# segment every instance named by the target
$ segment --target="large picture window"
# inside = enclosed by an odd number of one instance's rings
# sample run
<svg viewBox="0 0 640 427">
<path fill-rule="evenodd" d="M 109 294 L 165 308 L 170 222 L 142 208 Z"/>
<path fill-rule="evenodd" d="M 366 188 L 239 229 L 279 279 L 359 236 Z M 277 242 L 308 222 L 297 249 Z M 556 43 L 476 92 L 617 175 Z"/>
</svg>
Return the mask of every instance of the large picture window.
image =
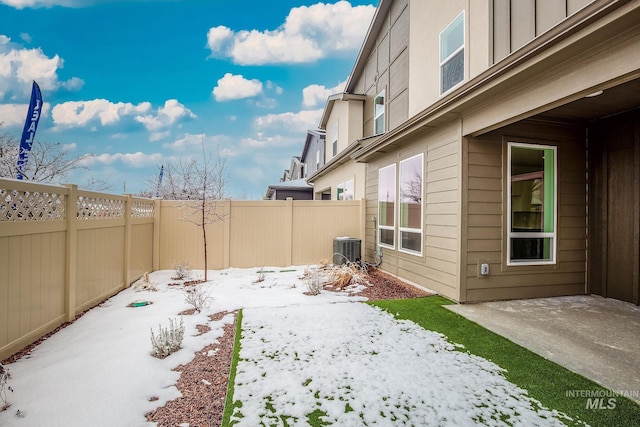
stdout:
<svg viewBox="0 0 640 427">
<path fill-rule="evenodd" d="M 379 170 L 378 193 L 378 241 L 381 246 L 395 248 L 395 210 L 396 188 L 396 165 L 392 164 Z"/>
<path fill-rule="evenodd" d="M 552 264 L 556 262 L 556 249 L 557 205 L 556 201 L 557 183 L 556 147 L 539 145 L 515 143 L 509 143 L 508 168 L 509 179 L 508 188 L 508 259 L 508 265 L 537 264 Z"/>
<path fill-rule="evenodd" d="M 440 90 L 441 94 L 446 92 L 464 80 L 464 11 L 440 34 L 440 66 L 441 86 Z"/>
<path fill-rule="evenodd" d="M 400 250 L 421 255 L 422 251 L 423 220 L 422 209 L 423 181 L 423 155 L 421 154 L 400 162 L 399 181 L 399 225 L 400 241 L 399 239 Z"/>
</svg>

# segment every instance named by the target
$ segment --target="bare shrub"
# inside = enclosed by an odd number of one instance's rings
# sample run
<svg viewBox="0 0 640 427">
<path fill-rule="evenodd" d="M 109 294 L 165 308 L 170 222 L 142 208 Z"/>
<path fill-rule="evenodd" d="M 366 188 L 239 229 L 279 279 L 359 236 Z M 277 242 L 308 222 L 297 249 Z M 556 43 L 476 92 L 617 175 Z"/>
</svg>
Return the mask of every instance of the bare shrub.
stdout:
<svg viewBox="0 0 640 427">
<path fill-rule="evenodd" d="M 213 299 L 207 291 L 205 291 L 203 287 L 199 286 L 192 286 L 185 289 L 185 302 L 191 305 L 198 311 L 200 311 L 204 308 L 208 307 L 212 300 Z"/>
<path fill-rule="evenodd" d="M 2 406 L 0 406 L 0 411 L 3 411 L 9 408 L 12 405 L 8 402 L 7 392 L 13 392 L 13 390 L 8 383 L 11 378 L 9 371 L 0 363 L 0 401 L 2 402 Z"/>
<path fill-rule="evenodd" d="M 165 328 L 161 325 L 159 325 L 158 336 L 155 335 L 153 329 L 151 329 L 151 340 L 153 351 L 153 355 L 160 358 L 164 358 L 177 351 L 180 349 L 183 340 L 185 328 L 183 319 L 181 318 L 179 323 L 173 319 L 169 319 L 169 326 Z"/>
<path fill-rule="evenodd" d="M 157 291 L 157 287 L 154 283 L 150 281 L 149 273 L 147 272 L 148 273 L 144 273 L 143 277 L 134 284 L 134 287 L 137 292 L 142 291 L 153 291 L 153 292 Z"/>
<path fill-rule="evenodd" d="M 175 271 L 174 276 L 170 278 L 173 280 L 186 280 L 192 278 L 193 273 L 189 263 L 185 261 L 173 263 L 172 267 Z"/>
<path fill-rule="evenodd" d="M 257 278 L 254 282 L 254 283 L 258 283 L 263 282 L 266 278 L 266 274 L 268 273 L 264 270 L 264 266 L 263 268 L 257 271 Z"/>
<path fill-rule="evenodd" d="M 324 287 L 327 282 L 327 274 L 328 270 L 322 266 L 316 266 L 314 267 L 307 267 L 304 272 L 302 280 L 306 287 L 308 295 L 316 295 L 320 294 Z"/>
</svg>

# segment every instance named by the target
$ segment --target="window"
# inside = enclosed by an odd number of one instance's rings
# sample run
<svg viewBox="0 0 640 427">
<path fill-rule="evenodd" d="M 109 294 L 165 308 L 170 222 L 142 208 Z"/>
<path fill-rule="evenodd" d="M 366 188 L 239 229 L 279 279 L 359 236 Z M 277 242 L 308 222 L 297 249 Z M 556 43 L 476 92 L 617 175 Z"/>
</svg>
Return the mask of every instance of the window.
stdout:
<svg viewBox="0 0 640 427">
<path fill-rule="evenodd" d="M 509 179 L 508 190 L 508 209 L 510 213 L 508 217 L 508 265 L 537 264 L 554 264 L 556 257 L 556 235 L 557 213 L 556 193 L 557 183 L 556 147 L 539 145 L 515 143 L 509 143 L 508 168 Z"/>
<path fill-rule="evenodd" d="M 394 248 L 395 244 L 395 207 L 396 185 L 396 165 L 392 164 L 379 170 L 378 193 L 378 240 L 380 245 L 387 247 Z"/>
<path fill-rule="evenodd" d="M 320 151 L 316 151 L 316 170 L 320 169 Z"/>
<path fill-rule="evenodd" d="M 422 253 L 423 218 L 422 211 L 423 177 L 423 155 L 421 154 L 400 162 L 399 179 L 399 224 L 398 228 L 400 236 L 399 245 L 399 250 L 421 255 Z"/>
<path fill-rule="evenodd" d="M 339 184 L 337 187 L 337 200 L 354 200 L 354 180 L 349 180 L 344 183 Z"/>
<path fill-rule="evenodd" d="M 334 157 L 337 155 L 338 151 L 338 123 L 335 123 L 333 127 L 333 135 L 332 152 Z"/>
<path fill-rule="evenodd" d="M 440 34 L 440 58 L 441 94 L 446 92 L 461 82 L 464 78 L 464 11 Z"/>
<path fill-rule="evenodd" d="M 374 102 L 374 135 L 381 134 L 385 132 L 385 94 L 384 90 L 375 97 Z"/>
</svg>

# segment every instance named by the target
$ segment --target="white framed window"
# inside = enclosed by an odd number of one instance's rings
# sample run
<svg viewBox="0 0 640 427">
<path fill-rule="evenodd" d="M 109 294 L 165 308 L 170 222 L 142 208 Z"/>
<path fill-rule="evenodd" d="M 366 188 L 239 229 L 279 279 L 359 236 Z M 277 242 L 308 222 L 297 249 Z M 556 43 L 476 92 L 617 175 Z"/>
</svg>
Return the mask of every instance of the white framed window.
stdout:
<svg viewBox="0 0 640 427">
<path fill-rule="evenodd" d="M 396 210 L 395 206 L 396 194 L 396 165 L 392 164 L 379 170 L 378 189 L 378 242 L 380 246 L 391 248 L 395 248 L 395 216 Z"/>
<path fill-rule="evenodd" d="M 332 146 L 332 154 L 334 158 L 338 153 L 338 124 L 337 122 L 333 125 Z"/>
<path fill-rule="evenodd" d="M 374 135 L 381 134 L 385 132 L 385 92 L 383 89 L 374 99 Z"/>
<path fill-rule="evenodd" d="M 348 180 L 345 182 L 337 185 L 337 189 L 336 196 L 337 200 L 354 200 L 354 180 Z"/>
<path fill-rule="evenodd" d="M 456 17 L 452 23 L 440 33 L 440 93 L 443 94 L 457 85 L 464 80 L 464 42 L 465 38 L 464 11 Z"/>
<path fill-rule="evenodd" d="M 507 218 L 507 265 L 535 265 L 556 263 L 557 239 L 557 147 L 553 146 L 508 142 L 508 162 L 507 207 L 509 214 Z"/>
<path fill-rule="evenodd" d="M 320 150 L 316 151 L 316 169 L 317 171 L 320 167 Z"/>
<path fill-rule="evenodd" d="M 399 236 L 399 250 L 405 252 L 422 256 L 423 216 L 422 200 L 423 194 L 423 154 L 419 154 L 400 162 L 399 175 L 399 222 L 398 226 Z"/>
</svg>

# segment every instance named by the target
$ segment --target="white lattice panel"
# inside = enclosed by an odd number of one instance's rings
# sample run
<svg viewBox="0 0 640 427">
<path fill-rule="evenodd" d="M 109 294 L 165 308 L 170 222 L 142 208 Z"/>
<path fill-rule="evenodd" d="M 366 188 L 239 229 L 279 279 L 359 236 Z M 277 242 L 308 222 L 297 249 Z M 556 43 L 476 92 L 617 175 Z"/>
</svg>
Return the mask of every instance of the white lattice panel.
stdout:
<svg viewBox="0 0 640 427">
<path fill-rule="evenodd" d="M 44 192 L 34 192 L 5 189 L 0 188 L 0 221 L 36 221 L 57 220 L 65 218 L 65 196 L 60 194 Z"/>
<path fill-rule="evenodd" d="M 131 216 L 135 218 L 150 218 L 154 216 L 154 203 L 147 201 L 140 201 L 134 200 L 132 204 L 132 209 Z"/>
<path fill-rule="evenodd" d="M 124 217 L 124 208 L 125 204 L 123 200 L 92 197 L 79 196 L 77 202 L 77 215 L 78 219 L 116 219 Z"/>
</svg>

